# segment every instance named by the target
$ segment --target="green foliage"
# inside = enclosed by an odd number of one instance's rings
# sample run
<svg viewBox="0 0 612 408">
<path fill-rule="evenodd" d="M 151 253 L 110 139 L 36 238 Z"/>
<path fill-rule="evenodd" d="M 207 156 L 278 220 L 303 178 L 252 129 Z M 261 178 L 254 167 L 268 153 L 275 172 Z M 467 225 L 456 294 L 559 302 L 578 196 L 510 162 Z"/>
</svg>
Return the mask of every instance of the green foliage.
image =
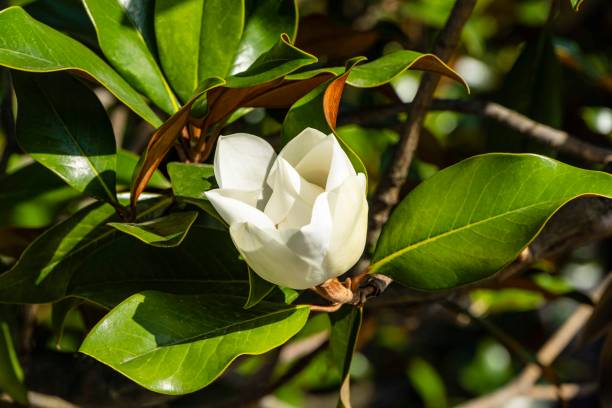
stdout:
<svg viewBox="0 0 612 408">
<path fill-rule="evenodd" d="M 147 244 L 160 247 L 176 247 L 182 243 L 192 225 L 198 217 L 198 213 L 193 210 L 188 212 L 182 212 L 172 213 L 166 216 L 138 223 L 127 223 L 113 222 L 106 224 L 126 234 L 130 235 Z"/>
<path fill-rule="evenodd" d="M 151 2 L 141 1 L 122 2 L 118 0 L 105 1 L 97 0 L 83 0 L 84 4 L 96 30 L 100 47 L 111 64 L 133 87 L 148 97 L 168 114 L 178 110 L 177 102 L 158 65 L 147 41 L 146 25 L 146 15 Z"/>
<path fill-rule="evenodd" d="M 117 73 L 93 52 L 78 42 L 63 34 L 33 19 L 22 9 L 18 7 L 11 7 L 0 12 L 0 65 L 14 69 L 35 72 L 47 72 L 73 70 L 91 76 L 123 102 L 151 124 L 157 126 L 161 123 L 158 117 L 146 104 L 142 97 Z M 18 33 L 28 33 L 27 38 Z"/>
<path fill-rule="evenodd" d="M 117 203 L 115 188 L 116 181 L 116 147 L 112 127 L 100 102 L 86 87 L 65 73 L 35 75 L 15 72 L 12 77 L 20 108 L 16 127 L 17 139 L 21 147 L 34 159 L 54 172 L 75 189 L 111 203 Z M 91 126 L 91 121 L 95 122 L 97 126 Z"/>
<path fill-rule="evenodd" d="M 562 31 L 555 28 L 556 10 L 545 0 L 506 2 L 479 1 L 463 32 L 450 66 L 436 56 L 403 48 L 430 49 L 455 1 L 369 2 L 328 1 L 325 7 L 295 0 L 13 0 L 0 13 L 0 364 L 0 389 L 17 402 L 27 405 L 27 393 L 13 338 L 19 331 L 8 321 L 20 315 L 12 304 L 40 304 L 23 323 L 48 326 L 27 336 L 23 348 L 48 353 L 47 347 L 83 352 L 151 391 L 172 395 L 196 392 L 228 371 L 221 384 L 206 391 L 207 404 L 216 405 L 215 394 L 230 395 L 237 384 L 249 386 L 239 397 L 249 406 L 260 389 L 298 405 L 307 405 L 304 390 L 339 393 L 338 406 L 350 407 L 349 373 L 357 381 L 353 391 L 360 405 L 384 405 L 388 390 L 396 405 L 411 406 L 420 401 L 428 408 L 448 406 L 468 396 L 487 393 L 508 382 L 516 369 L 507 350 L 478 330 L 495 326 L 488 319 L 510 327 L 520 347 L 539 344 L 567 303 L 594 304 L 577 271 L 575 280 L 562 278 L 566 256 L 541 261 L 521 277 L 483 281 L 513 262 L 537 237 L 567 233 L 577 226 L 557 227 L 552 217 L 581 202 L 588 212 L 610 204 L 612 178 L 601 160 L 591 164 L 579 152 L 558 158 L 584 168 L 573 167 L 543 156 L 495 152 L 540 152 L 554 157 L 559 153 L 523 135 L 543 128 L 512 125 L 512 118 L 483 119 L 472 115 L 468 82 L 479 98 L 490 98 L 542 124 L 567 131 L 563 143 L 593 143 L 600 150 L 609 148 L 606 96 L 610 92 L 608 45 L 583 30 L 571 9 Z M 310 304 L 328 305 L 329 285 L 302 291 L 276 286 L 253 272 L 235 248 L 230 230 L 204 194 L 217 187 L 212 163 L 217 137 L 246 131 L 264 137 L 279 149 L 307 127 L 335 134 L 357 171 L 368 175 L 368 193 L 373 197 L 388 169 L 394 146 L 405 134 L 405 106 L 418 86 L 416 70 L 443 75 L 434 98 L 457 98 L 457 111 L 428 114 L 409 172 L 393 179 L 408 178 L 398 193 L 400 199 L 376 244 L 369 272 L 387 275 L 405 287 L 390 287 L 379 303 L 348 305 L 309 318 Z M 581 339 L 585 345 L 607 334 L 601 355 L 602 389 L 607 391 L 612 363 L 611 286 L 598 302 Z M 422 292 L 448 290 L 488 324 L 460 332 L 432 306 L 440 294 Z M 338 291 L 360 290 L 378 296 L 376 281 L 365 280 L 345 279 Z M 532 319 L 538 323 L 534 339 L 522 332 Z M 246 359 L 235 369 L 229 366 L 240 355 L 262 355 Z M 563 361 L 578 374 L 579 363 Z M 576 12 L 584 2 L 569 0 Z M 607 13 L 590 13 L 589 22 Z M 397 400 L 393 387 L 406 391 Z M 454 289 L 472 283 L 469 291 Z M 605 7 L 593 1 L 593 11 Z M 267 352 L 289 342 L 281 351 Z"/>
<path fill-rule="evenodd" d="M 207 385 L 223 372 L 232 360 L 242 354 L 261 354 L 285 342 L 302 328 L 308 316 L 309 309 L 304 306 L 296 307 L 263 302 L 245 311 L 240 305 L 243 299 L 225 295 L 172 295 L 159 292 L 143 292 L 134 295 L 115 308 L 91 331 L 81 347 L 80 351 L 93 357 L 112 367 L 148 389 L 167 394 L 181 394 L 195 391 Z"/>
<path fill-rule="evenodd" d="M 575 168 L 542 156 L 532 155 L 490 154 L 472 158 L 438 172 L 415 189 L 396 209 L 383 231 L 375 251 L 371 272 L 387 274 L 406 286 L 427 290 L 446 289 L 489 277 L 516 258 L 522 249 L 535 238 L 546 222 L 562 205 L 575 198 L 586 194 L 612 197 L 612 178 L 609 174 Z"/>
</svg>

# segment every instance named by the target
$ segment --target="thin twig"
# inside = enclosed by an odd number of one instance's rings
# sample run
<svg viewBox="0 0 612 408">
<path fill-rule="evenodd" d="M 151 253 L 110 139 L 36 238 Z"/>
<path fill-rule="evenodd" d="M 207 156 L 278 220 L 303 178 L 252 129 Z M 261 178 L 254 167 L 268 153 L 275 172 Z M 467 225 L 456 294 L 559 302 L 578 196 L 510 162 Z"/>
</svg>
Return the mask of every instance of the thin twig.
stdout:
<svg viewBox="0 0 612 408">
<path fill-rule="evenodd" d="M 496 121 L 538 142 L 551 147 L 558 151 L 588 162 L 607 164 L 612 162 L 612 149 L 596 146 L 566 132 L 535 121 L 524 115 L 494 102 L 474 100 L 459 100 L 437 99 L 432 102 L 430 109 L 441 111 L 452 111 L 482 116 Z M 342 123 L 369 124 L 380 121 L 404 111 L 413 104 L 393 104 L 370 108 L 368 110 L 345 114 L 342 118 Z"/>
<path fill-rule="evenodd" d="M 408 119 L 400 140 L 396 148 L 390 169 L 381 180 L 372 204 L 372 210 L 370 214 L 368 236 L 368 247 L 372 246 L 377 240 L 383 225 L 387 220 L 392 209 L 397 203 L 400 195 L 400 191 L 406 180 L 409 167 L 418 143 L 423 120 L 431 104 L 432 98 L 440 78 L 438 74 L 427 73 L 423 76 L 413 102 L 407 109 Z M 457 46 L 461 36 L 461 32 L 475 5 L 476 0 L 457 0 L 443 29 L 437 39 L 433 50 L 434 54 L 444 61 L 448 60 Z"/>
<path fill-rule="evenodd" d="M 541 368 L 535 364 L 531 364 L 526 366 L 518 377 L 507 385 L 500 389 L 494 392 L 467 402 L 457 407 L 460 408 L 495 408 L 500 406 L 517 396 L 528 394 L 531 389 L 538 380 L 542 374 Z M 536 356 L 539 362 L 544 365 L 548 366 L 552 364 L 556 358 L 567 346 L 584 325 L 592 313 L 592 307 L 588 305 L 580 305 L 574 312 L 549 340 L 546 342 L 538 352 Z M 602 281 L 595 290 L 593 296 L 596 300 L 600 297 L 610 278 Z"/>
</svg>

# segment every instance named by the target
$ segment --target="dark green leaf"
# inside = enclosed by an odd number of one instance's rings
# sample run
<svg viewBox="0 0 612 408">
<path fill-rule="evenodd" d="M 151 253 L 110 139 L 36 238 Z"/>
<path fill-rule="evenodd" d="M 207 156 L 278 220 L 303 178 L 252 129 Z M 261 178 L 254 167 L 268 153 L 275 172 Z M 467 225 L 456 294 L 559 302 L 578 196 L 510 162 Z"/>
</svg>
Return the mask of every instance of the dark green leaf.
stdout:
<svg viewBox="0 0 612 408">
<path fill-rule="evenodd" d="M 398 206 L 385 226 L 374 254 L 371 272 L 387 274 L 400 283 L 413 288 L 431 290 L 450 288 L 489 277 L 516 258 L 522 249 L 532 241 L 553 214 L 567 202 L 581 195 L 593 195 L 612 196 L 612 175 L 576 168 L 542 156 L 527 154 L 517 155 L 500 153 L 472 157 L 437 173 L 417 187 Z"/>
<path fill-rule="evenodd" d="M 168 79 L 177 93 L 183 101 L 190 99 L 204 79 L 214 77 L 224 78 L 229 72 L 242 34 L 244 19 L 244 0 L 186 0 L 179 2 L 172 0 L 157 0 L 155 4 L 155 27 L 161 62 Z"/>
<path fill-rule="evenodd" d="M 449 406 L 446 396 L 446 391 L 443 380 L 433 366 L 423 359 L 417 357 L 412 359 L 408 368 L 408 376 L 413 386 L 420 396 L 424 403 L 425 408 L 445 408 Z"/>
<path fill-rule="evenodd" d="M 132 236 L 145 243 L 153 246 L 162 247 L 175 247 L 181 244 L 198 216 L 198 212 L 193 211 L 187 212 L 178 212 L 170 214 L 166 216 L 139 223 L 124 223 L 116 222 L 108 223 L 108 225 L 122 232 Z"/>
<path fill-rule="evenodd" d="M 93 52 L 75 40 L 33 19 L 21 7 L 10 7 L 0 12 L 0 65 L 14 69 L 35 72 L 47 72 L 68 70 L 80 72 L 95 79 L 135 112 L 155 127 L 159 126 L 161 122 L 157 116 L 147 105 L 142 97 L 117 73 Z"/>
<path fill-rule="evenodd" d="M 149 2 L 127 2 L 119 0 L 82 0 L 96 29 L 100 47 L 106 57 L 115 69 L 136 89 L 151 99 L 151 101 L 166 112 L 170 114 L 178 110 L 179 106 L 156 61 L 146 42 L 140 27 L 135 23 L 134 18 L 146 14 L 146 8 L 154 6 Z"/>
<path fill-rule="evenodd" d="M 28 248 L 12 270 L 0 276 L 0 302 L 27 303 L 40 303 L 56 301 L 68 296 L 76 296 L 110 308 L 132 294 L 145 290 L 162 290 L 175 293 L 217 293 L 238 294 L 246 298 L 249 290 L 246 264 L 241 261 L 227 232 L 219 229 L 197 224 L 192 226 L 189 233 L 180 246 L 172 248 L 160 248 L 147 245 L 132 237 L 108 227 L 106 223 L 119 221 L 110 205 L 93 205 L 82 210 L 70 218 L 47 231 Z M 171 203 L 167 198 L 154 198 L 139 202 L 139 220 L 157 216 Z"/>
<path fill-rule="evenodd" d="M 68 297 L 52 305 L 51 322 L 52 329 L 54 333 L 56 346 L 59 347 L 63 336 L 64 328 L 64 324 L 69 313 L 83 303 L 83 300 L 75 297 Z"/>
<path fill-rule="evenodd" d="M 81 0 L 35 0 L 22 2 L 27 4 L 23 6 L 27 13 L 35 19 L 53 28 L 69 35 L 70 37 L 75 38 L 91 47 L 97 47 L 96 32 L 86 12 Z M 14 2 L 15 5 L 19 5 Z"/>
<path fill-rule="evenodd" d="M 77 190 L 109 202 L 116 202 L 115 182 L 116 158 L 116 147 L 112 126 L 103 107 L 94 94 L 77 80 L 64 73 L 57 73 L 38 75 L 14 72 L 13 81 L 19 105 L 16 132 L 18 143 L 32 158 L 54 172 L 68 184 Z"/>
<path fill-rule="evenodd" d="M 282 35 L 271 49 L 262 55 L 246 70 L 228 77 L 226 87 L 233 88 L 241 88 L 253 86 L 265 83 L 282 77 L 300 68 L 317 62 L 317 58 L 297 48 L 290 42 L 290 38 L 286 35 Z"/>
<path fill-rule="evenodd" d="M 203 388 L 220 375 L 235 358 L 243 354 L 262 354 L 286 342 L 305 325 L 309 312 L 308 306 L 296 307 L 265 302 L 247 310 L 241 308 L 245 298 L 222 295 L 174 295 L 148 291 L 134 295 L 112 310 L 90 333 L 79 350 L 110 366 L 139 384 L 153 391 L 168 394 L 184 394 Z"/>
<path fill-rule="evenodd" d="M 5 305 L 0 305 L 3 310 L 0 310 L 0 389 L 9 394 L 14 400 L 23 405 L 28 405 L 27 390 L 24 384 L 24 376 L 14 345 L 9 324 L 5 318 L 7 313 L 10 313 Z"/>
<path fill-rule="evenodd" d="M 26 250 L 13 268 L 0 276 L 0 302 L 17 303 L 39 303 L 56 301 L 69 294 L 70 280 L 75 272 L 87 259 L 90 254 L 104 249 L 103 243 L 107 244 L 118 233 L 105 224 L 118 219 L 113 206 L 106 204 L 93 204 L 53 227 L 36 239 Z M 146 200 L 147 210 L 142 211 L 141 217 L 157 213 L 171 204 L 169 199 Z"/>
<path fill-rule="evenodd" d="M 276 286 L 276 285 L 271 283 L 267 281 L 262 278 L 249 268 L 249 294 L 244 306 L 245 309 L 249 309 L 256 305 L 269 295 Z"/>
<path fill-rule="evenodd" d="M 342 384 L 341 386 L 338 407 L 350 408 L 350 405 L 349 372 L 362 319 L 362 309 L 353 306 L 345 305 L 338 311 L 330 315 L 331 322 L 330 347 L 330 357 L 332 361 L 332 365 L 338 369 L 340 373 Z"/>
<path fill-rule="evenodd" d="M 296 49 L 291 45 L 279 46 L 279 38 L 284 32 L 293 38 L 297 27 L 297 9 L 293 0 L 264 0 L 254 1 L 234 0 L 229 1 L 215 0 L 187 0 L 179 3 L 169 0 L 160 0 L 156 2 L 155 17 L 155 26 L 162 65 L 174 89 L 184 101 L 188 100 L 208 77 L 231 78 L 232 87 L 250 86 L 270 80 L 270 76 L 281 77 L 282 73 L 267 73 L 267 71 L 278 71 L 277 66 L 283 65 L 285 74 L 304 64 L 315 62 L 315 58 Z M 290 60 L 294 58 L 302 59 L 302 63 Z M 269 57 L 262 57 L 270 51 Z M 272 50 L 275 45 L 278 50 Z"/>
</svg>

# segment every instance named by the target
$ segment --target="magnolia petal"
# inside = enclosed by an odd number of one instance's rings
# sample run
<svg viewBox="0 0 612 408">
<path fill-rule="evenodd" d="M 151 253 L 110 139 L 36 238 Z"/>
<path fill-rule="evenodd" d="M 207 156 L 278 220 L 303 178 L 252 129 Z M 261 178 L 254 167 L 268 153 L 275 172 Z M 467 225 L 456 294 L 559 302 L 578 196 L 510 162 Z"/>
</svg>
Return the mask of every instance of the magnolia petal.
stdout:
<svg viewBox="0 0 612 408">
<path fill-rule="evenodd" d="M 359 259 L 365 247 L 367 228 L 368 203 L 366 197 L 366 181 L 363 172 L 346 179 L 340 187 L 329 193 L 329 203 L 333 224 L 329 253 L 326 259 L 326 268 L 337 276 L 349 270 Z"/>
<path fill-rule="evenodd" d="M 314 200 L 324 191 L 319 187 L 310 183 L 300 176 L 296 170 L 283 157 L 278 157 L 269 175 L 267 183 L 272 189 L 272 193 L 264 211 L 274 223 L 279 225 L 279 228 L 296 228 L 306 224 L 310 221 Z"/>
<path fill-rule="evenodd" d="M 328 201 L 327 193 L 322 193 L 317 198 L 312 209 L 312 216 L 309 224 L 305 225 L 298 229 L 289 229 L 280 231 L 281 241 L 285 243 L 287 247 L 299 256 L 306 262 L 319 267 L 322 265 L 329 250 L 332 233 L 332 218 Z"/>
<path fill-rule="evenodd" d="M 295 167 L 304 156 L 327 138 L 326 134 L 318 130 L 311 128 L 306 128 L 286 144 L 279 154 L 280 157 L 282 157 Z"/>
<path fill-rule="evenodd" d="M 234 243 L 243 257 L 255 273 L 264 279 L 275 284 L 295 289 L 305 289 L 318 285 L 326 280 L 325 275 L 319 267 L 305 261 L 286 246 L 280 239 L 279 231 L 273 228 L 261 228 L 255 225 L 247 223 L 241 223 L 230 226 L 230 234 Z"/>
<path fill-rule="evenodd" d="M 333 141 L 331 162 L 329 167 L 329 171 L 325 187 L 326 191 L 331 191 L 342 185 L 347 178 L 351 176 L 355 176 L 356 172 L 349 158 L 336 139 L 334 135 L 330 135 Z"/>
<path fill-rule="evenodd" d="M 235 224 L 248 222 L 263 228 L 274 228 L 273 222 L 262 211 L 240 199 L 244 197 L 245 192 L 241 191 L 222 189 L 215 189 L 205 192 L 205 195 L 219 214 L 230 226 Z"/>
<path fill-rule="evenodd" d="M 259 137 L 244 133 L 231 134 L 233 135 L 222 136 L 218 139 L 214 160 L 214 169 L 215 177 L 220 188 L 224 189 L 245 190 L 250 191 L 263 190 L 268 172 L 276 157 L 274 150 L 268 142 Z"/>
</svg>

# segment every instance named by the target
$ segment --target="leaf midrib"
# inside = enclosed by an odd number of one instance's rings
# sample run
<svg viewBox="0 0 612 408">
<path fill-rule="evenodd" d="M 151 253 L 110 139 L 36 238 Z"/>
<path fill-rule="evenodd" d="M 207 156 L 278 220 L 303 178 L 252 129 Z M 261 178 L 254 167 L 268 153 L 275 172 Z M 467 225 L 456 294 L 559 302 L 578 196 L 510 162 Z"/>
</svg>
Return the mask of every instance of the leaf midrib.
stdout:
<svg viewBox="0 0 612 408">
<path fill-rule="evenodd" d="M 295 312 L 305 308 L 305 306 L 294 306 L 283 309 L 264 315 L 242 321 L 238 323 L 231 324 L 192 336 L 183 338 L 166 344 L 160 345 L 146 352 L 122 361 L 117 365 L 124 365 L 149 355 L 165 348 L 192 342 L 198 341 L 197 339 L 205 337 L 208 338 L 212 338 L 212 334 L 225 331 L 231 328 L 237 327 L 273 316 L 290 312 Z M 245 299 L 242 297 L 229 295 L 225 295 L 222 297 L 231 297 Z"/>
<path fill-rule="evenodd" d="M 374 272 L 392 260 L 401 256 L 408 252 L 446 237 L 458 233 L 476 226 L 490 222 L 510 214 L 517 213 L 542 205 L 557 202 L 560 200 L 546 200 L 526 206 L 518 208 L 498 214 L 492 217 L 487 218 L 452 229 L 445 232 L 414 243 L 409 245 L 386 256 L 372 264 L 371 271 Z"/>
<path fill-rule="evenodd" d="M 82 148 L 78 141 L 74 136 L 71 131 L 67 126 L 65 122 L 62 117 L 56 109 L 51 99 L 44 89 L 36 83 L 36 84 L 41 93 L 45 98 L 52 111 L 57 118 L 63 128 L 74 144 L 81 155 L 86 158 L 86 161 L 94 174 L 95 178 L 97 178 L 102 186 L 109 199 L 109 202 L 113 204 L 117 202 L 115 195 L 110 190 L 106 183 L 102 178 L 100 174 L 89 157 Z"/>
</svg>

